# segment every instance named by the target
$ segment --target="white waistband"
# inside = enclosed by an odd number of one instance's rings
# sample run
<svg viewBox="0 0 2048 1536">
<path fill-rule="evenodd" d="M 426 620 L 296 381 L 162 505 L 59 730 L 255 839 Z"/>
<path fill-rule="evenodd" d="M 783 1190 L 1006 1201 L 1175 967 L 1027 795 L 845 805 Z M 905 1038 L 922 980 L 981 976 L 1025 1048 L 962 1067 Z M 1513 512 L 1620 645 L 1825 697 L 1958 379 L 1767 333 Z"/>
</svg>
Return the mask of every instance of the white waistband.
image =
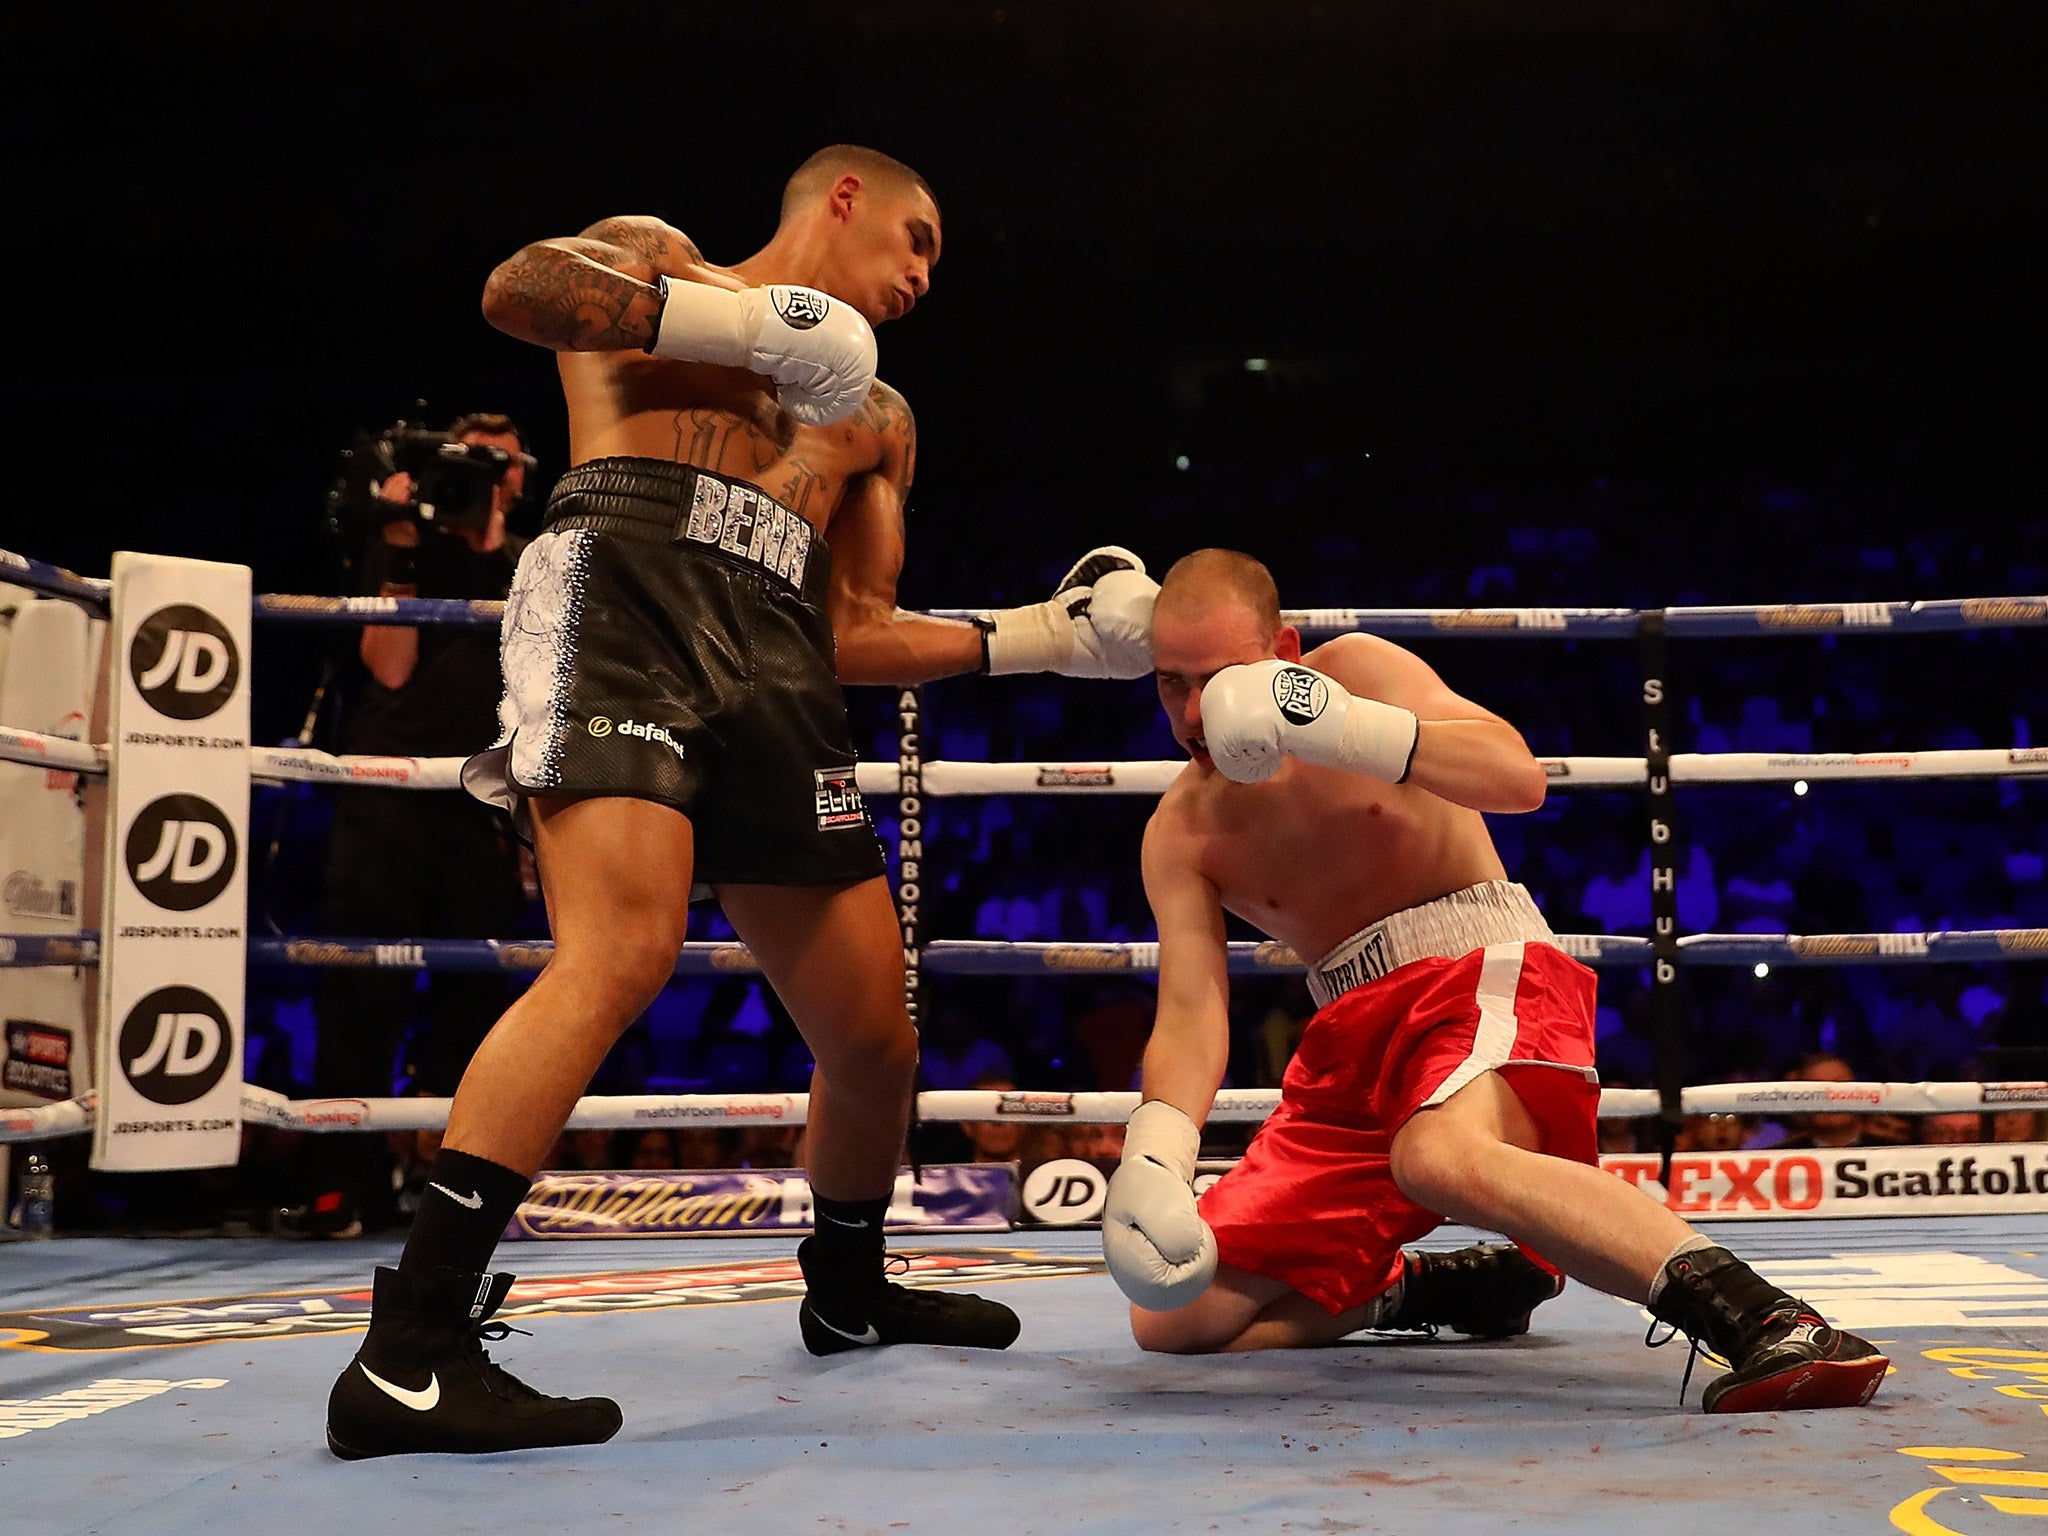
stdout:
<svg viewBox="0 0 2048 1536">
<path fill-rule="evenodd" d="M 1494 881 L 1473 885 L 1440 898 L 1396 912 L 1355 934 L 1308 968 L 1309 992 L 1319 1007 L 1406 964 L 1425 958 L 1456 958 L 1494 944 L 1520 942 L 1556 942 L 1553 934 L 1526 889 L 1516 882 Z"/>
</svg>

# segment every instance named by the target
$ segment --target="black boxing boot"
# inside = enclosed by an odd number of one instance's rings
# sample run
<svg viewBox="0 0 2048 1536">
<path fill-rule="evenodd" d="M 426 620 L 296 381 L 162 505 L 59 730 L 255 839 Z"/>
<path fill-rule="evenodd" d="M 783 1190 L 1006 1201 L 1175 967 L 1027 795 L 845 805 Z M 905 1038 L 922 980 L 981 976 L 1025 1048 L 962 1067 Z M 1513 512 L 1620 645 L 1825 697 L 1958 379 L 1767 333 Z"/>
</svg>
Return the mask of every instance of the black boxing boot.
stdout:
<svg viewBox="0 0 2048 1536">
<path fill-rule="evenodd" d="M 1019 1335 L 1021 1324 L 1012 1309 L 975 1295 L 904 1287 L 887 1279 L 887 1269 L 908 1270 L 908 1260 L 886 1260 L 878 1244 L 871 1253 L 825 1245 L 815 1235 L 799 1244 L 798 1257 L 808 1291 L 798 1314 L 803 1341 L 812 1354 L 823 1356 L 857 1348 L 896 1344 L 920 1344 L 993 1349 L 1006 1349 Z"/>
<path fill-rule="evenodd" d="M 1889 1367 L 1889 1360 L 1865 1340 L 1829 1325 L 1815 1310 L 1764 1279 L 1722 1247 L 1708 1245 L 1675 1254 L 1665 1265 L 1661 1286 L 1649 1305 L 1654 1317 L 1691 1336 L 1696 1353 L 1701 1346 L 1733 1367 L 1703 1390 L 1702 1406 L 1708 1413 L 1736 1413 L 1863 1405 L 1872 1399 Z"/>
<path fill-rule="evenodd" d="M 327 1438 L 334 1455 L 346 1459 L 429 1452 L 476 1454 L 541 1447 L 600 1443 L 610 1439 L 623 1424 L 618 1404 L 606 1398 L 564 1399 L 540 1394 L 491 1361 L 482 1346 L 515 1330 L 491 1319 L 513 1282 L 512 1274 L 470 1274 L 439 1267 L 422 1275 L 381 1267 L 375 1274 L 372 1320 L 364 1343 L 329 1395 Z"/>
<path fill-rule="evenodd" d="M 1450 1252 L 1405 1251 L 1400 1297 L 1389 1315 L 1373 1326 L 1381 1330 L 1435 1330 L 1446 1327 L 1464 1335 L 1484 1339 L 1507 1338 L 1527 1333 L 1533 1308 L 1561 1294 L 1564 1281 L 1531 1261 L 1514 1243 L 1481 1243 Z"/>
</svg>

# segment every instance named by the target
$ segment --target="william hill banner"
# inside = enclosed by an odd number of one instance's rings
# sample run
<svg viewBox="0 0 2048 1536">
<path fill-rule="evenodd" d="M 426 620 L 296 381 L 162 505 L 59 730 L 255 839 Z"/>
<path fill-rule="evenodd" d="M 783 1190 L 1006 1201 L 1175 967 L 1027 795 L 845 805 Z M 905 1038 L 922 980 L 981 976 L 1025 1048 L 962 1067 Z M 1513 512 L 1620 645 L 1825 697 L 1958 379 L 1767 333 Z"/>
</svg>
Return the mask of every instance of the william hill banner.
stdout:
<svg viewBox="0 0 2048 1536">
<path fill-rule="evenodd" d="M 792 1170 L 698 1171 L 543 1173 L 535 1182 L 504 1235 L 508 1239 L 603 1239 L 697 1235 L 776 1235 L 810 1230 L 813 1198 L 805 1174 Z M 926 1166 L 920 1178 L 899 1174 L 885 1225 L 890 1231 L 1010 1231 L 1015 1207 L 1014 1171 L 1009 1164 Z"/>
</svg>

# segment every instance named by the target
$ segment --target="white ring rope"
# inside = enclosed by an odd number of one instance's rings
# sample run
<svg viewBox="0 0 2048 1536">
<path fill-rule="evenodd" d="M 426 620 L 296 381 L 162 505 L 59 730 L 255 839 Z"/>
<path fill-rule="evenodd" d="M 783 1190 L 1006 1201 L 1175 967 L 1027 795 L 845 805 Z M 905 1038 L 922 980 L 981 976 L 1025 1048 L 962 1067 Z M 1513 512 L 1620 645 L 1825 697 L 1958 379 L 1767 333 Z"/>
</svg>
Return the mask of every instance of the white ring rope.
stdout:
<svg viewBox="0 0 2048 1536">
<path fill-rule="evenodd" d="M 1700 1085 L 1682 1089 L 1681 1104 L 1686 1114 L 1798 1115 L 1816 1113 L 1892 1114 L 1987 1113 L 2048 1108 L 2048 1083 L 1917 1082 L 1825 1083 L 1782 1081 Z M 670 1125 L 732 1127 L 807 1124 L 809 1095 L 802 1093 L 749 1093 L 720 1095 L 587 1096 L 578 1100 L 565 1129 L 628 1129 Z M 923 1091 L 915 1101 L 919 1121 L 1051 1124 L 1122 1124 L 1138 1106 L 1137 1092 Z M 249 1084 L 242 1091 L 243 1119 L 289 1130 L 314 1132 L 444 1130 L 452 1100 L 444 1098 L 295 1099 Z M 0 1109 L 0 1143 L 89 1132 L 96 1116 L 96 1097 L 91 1095 L 32 1109 Z M 1208 1124 L 1257 1124 L 1271 1114 L 1279 1100 L 1279 1089 L 1223 1089 L 1217 1093 Z M 1604 1119 L 1641 1119 L 1656 1116 L 1660 1099 L 1652 1089 L 1604 1089 L 1598 1111 Z"/>
<path fill-rule="evenodd" d="M 1668 762 L 1674 783 L 1747 783 L 1837 780 L 1970 779 L 2048 776 L 2048 748 L 2012 748 L 1789 754 L 1744 753 L 1674 754 Z M 1010 794 L 1160 795 L 1187 764 L 1172 760 L 1108 762 L 1014 763 L 937 760 L 922 764 L 922 793 L 933 798 Z M 342 783 L 425 790 L 459 789 L 462 757 L 427 758 L 333 754 L 307 749 L 253 748 L 251 775 L 263 781 Z M 91 774 L 107 772 L 107 748 L 0 724 L 0 760 Z M 1551 787 L 1563 789 L 1641 788 L 1645 780 L 1647 761 L 1639 757 L 1542 757 Z M 900 794 L 899 769 L 891 763 L 860 763 L 856 780 L 864 796 L 887 798 Z"/>
</svg>

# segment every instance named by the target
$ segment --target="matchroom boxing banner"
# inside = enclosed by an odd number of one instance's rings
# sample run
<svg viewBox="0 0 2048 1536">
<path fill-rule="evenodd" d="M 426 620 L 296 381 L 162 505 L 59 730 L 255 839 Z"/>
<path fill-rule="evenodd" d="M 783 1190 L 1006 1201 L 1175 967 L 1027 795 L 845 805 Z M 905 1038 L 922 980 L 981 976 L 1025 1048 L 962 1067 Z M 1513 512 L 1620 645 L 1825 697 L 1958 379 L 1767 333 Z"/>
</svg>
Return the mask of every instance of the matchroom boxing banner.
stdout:
<svg viewBox="0 0 2048 1536">
<path fill-rule="evenodd" d="M 228 1166 L 239 1158 L 246 933 L 251 575 L 246 567 L 123 552 L 113 562 L 108 800 L 98 1030 L 101 1088 L 92 1163 L 96 1169 L 139 1170 Z"/>
</svg>

